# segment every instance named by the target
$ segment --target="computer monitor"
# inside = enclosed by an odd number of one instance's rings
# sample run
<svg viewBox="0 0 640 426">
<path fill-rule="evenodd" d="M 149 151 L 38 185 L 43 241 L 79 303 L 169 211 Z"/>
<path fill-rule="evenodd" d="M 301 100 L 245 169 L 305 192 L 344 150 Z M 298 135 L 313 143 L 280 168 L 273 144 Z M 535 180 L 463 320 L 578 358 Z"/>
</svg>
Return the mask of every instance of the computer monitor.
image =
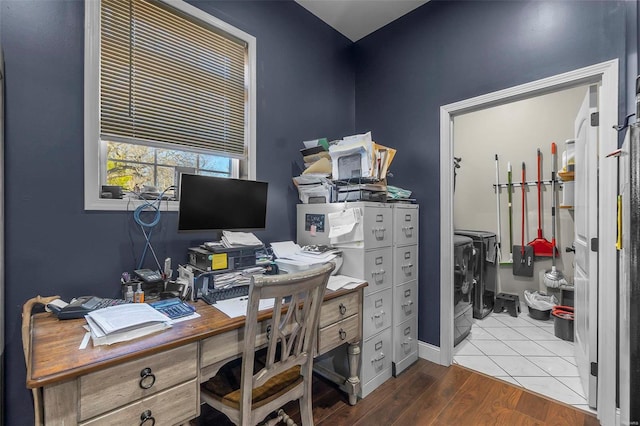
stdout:
<svg viewBox="0 0 640 426">
<path fill-rule="evenodd" d="M 269 185 L 265 182 L 187 174 L 183 174 L 181 178 L 179 204 L 179 210 L 178 231 L 239 230 L 264 229 L 266 224 L 267 190 Z"/>
</svg>

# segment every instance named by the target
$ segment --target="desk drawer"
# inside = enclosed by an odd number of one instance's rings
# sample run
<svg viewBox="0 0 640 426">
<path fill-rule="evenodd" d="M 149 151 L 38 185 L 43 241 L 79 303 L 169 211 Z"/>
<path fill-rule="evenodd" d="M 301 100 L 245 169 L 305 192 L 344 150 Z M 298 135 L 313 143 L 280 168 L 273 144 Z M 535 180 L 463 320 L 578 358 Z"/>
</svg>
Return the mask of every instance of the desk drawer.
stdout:
<svg viewBox="0 0 640 426">
<path fill-rule="evenodd" d="M 157 393 L 150 397 L 135 402 L 122 408 L 81 424 L 81 426 L 115 425 L 135 425 L 142 424 L 145 415 L 153 417 L 155 421 L 148 419 L 144 424 L 170 425 L 179 424 L 193 418 L 197 417 L 199 405 L 199 388 L 196 378 L 186 383 L 174 387 L 162 392 Z"/>
<path fill-rule="evenodd" d="M 191 344 L 132 361 L 80 377 L 80 421 L 85 420 L 169 388 L 193 378 L 197 377 L 197 343 Z M 147 389 L 141 388 L 148 385 Z M 146 374 L 146 378 L 141 377 Z"/>
<path fill-rule="evenodd" d="M 200 367 L 203 368 L 235 356 L 241 356 L 244 349 L 244 327 L 213 336 L 201 341 Z M 258 327 L 258 333 L 256 337 L 256 346 L 258 347 L 267 343 L 267 334 L 271 321 L 269 320 L 260 323 Z"/>
<path fill-rule="evenodd" d="M 319 327 L 321 329 L 329 325 L 358 313 L 360 306 L 360 292 L 355 292 L 324 302 L 320 312 Z"/>
<path fill-rule="evenodd" d="M 328 326 L 320 329 L 318 333 L 318 354 L 322 354 L 344 343 L 354 341 L 359 339 L 359 332 L 360 326 L 359 315 L 355 315 Z"/>
</svg>

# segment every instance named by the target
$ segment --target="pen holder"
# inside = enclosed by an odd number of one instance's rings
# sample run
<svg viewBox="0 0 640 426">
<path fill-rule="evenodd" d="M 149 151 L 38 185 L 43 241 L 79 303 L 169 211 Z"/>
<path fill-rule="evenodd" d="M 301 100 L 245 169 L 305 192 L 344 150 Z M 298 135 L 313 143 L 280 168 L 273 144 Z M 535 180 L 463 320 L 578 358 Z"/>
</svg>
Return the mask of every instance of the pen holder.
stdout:
<svg viewBox="0 0 640 426">
<path fill-rule="evenodd" d="M 122 299 L 126 300 L 126 294 L 128 286 L 132 286 L 133 290 L 137 288 L 139 283 L 141 284 L 141 288 L 145 295 L 145 301 L 155 301 L 160 300 L 160 293 L 165 290 L 165 283 L 161 281 L 153 283 L 149 283 L 139 280 L 130 280 L 132 281 L 125 282 L 121 284 Z"/>
</svg>

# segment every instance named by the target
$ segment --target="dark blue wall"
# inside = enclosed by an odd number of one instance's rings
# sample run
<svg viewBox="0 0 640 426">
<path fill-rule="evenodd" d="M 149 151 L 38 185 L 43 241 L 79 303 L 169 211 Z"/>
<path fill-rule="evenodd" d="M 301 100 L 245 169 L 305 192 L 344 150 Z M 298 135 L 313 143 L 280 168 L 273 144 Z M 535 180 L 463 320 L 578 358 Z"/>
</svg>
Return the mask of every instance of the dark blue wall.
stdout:
<svg viewBox="0 0 640 426">
<path fill-rule="evenodd" d="M 4 1 L 0 3 L 2 10 L 2 38 L 6 64 L 6 152 L 4 168 L 6 183 L 6 380 L 2 414 L 7 425 L 33 424 L 30 392 L 25 387 L 25 372 L 20 333 L 20 309 L 25 300 L 36 295 L 60 295 L 66 298 L 89 293 L 113 297 L 118 295 L 120 273 L 135 268 L 143 248 L 140 230 L 134 225 L 131 212 L 85 212 L 83 197 L 83 87 L 84 1 Z M 337 138 L 354 132 L 354 75 L 352 43 L 294 2 L 270 1 L 196 1 L 194 5 L 256 37 L 257 45 L 257 179 L 270 182 L 267 229 L 256 234 L 266 242 L 294 239 L 297 196 L 290 179 L 303 168 L 299 150 L 304 140 L 320 137 Z M 176 262 L 185 263 L 187 247 L 211 239 L 213 235 L 176 234 L 176 213 L 165 213 L 151 240 L 159 257 L 170 257 Z"/>
<path fill-rule="evenodd" d="M 625 8 L 622 2 L 440 2 L 434 0 L 356 44 L 354 52 L 352 44 L 292 1 L 190 1 L 198 7 L 257 37 L 258 50 L 257 179 L 271 182 L 267 229 L 256 234 L 266 242 L 295 238 L 295 206 L 298 197 L 290 181 L 302 168 L 298 151 L 302 140 L 319 137 L 335 138 L 372 129 L 375 141 L 398 149 L 390 183 L 413 190 L 421 205 L 420 340 L 439 344 L 439 106 L 614 58 L 621 60 L 621 116 L 625 111 Z M 21 303 L 37 294 L 69 297 L 89 293 L 116 297 L 120 272 L 133 270 L 144 245 L 129 213 L 85 212 L 83 206 L 83 2 L 78 0 L 1 1 L 2 36 L 6 65 L 6 154 L 4 167 L 6 183 L 6 376 L 3 414 L 6 424 L 32 424 L 31 396 L 24 386 L 25 377 L 19 327 Z M 176 214 L 165 213 L 152 239 L 159 256 L 184 262 L 186 248 L 212 236 L 176 234 Z"/>
<path fill-rule="evenodd" d="M 375 141 L 399 149 L 391 169 L 395 175 L 390 184 L 410 189 L 420 204 L 419 340 L 439 346 L 440 334 L 440 217 L 439 110 L 440 106 L 529 82 L 615 58 L 620 58 L 620 116 L 625 115 L 625 2 L 605 1 L 432 1 L 356 43 L 356 133 L 371 129 Z"/>
</svg>

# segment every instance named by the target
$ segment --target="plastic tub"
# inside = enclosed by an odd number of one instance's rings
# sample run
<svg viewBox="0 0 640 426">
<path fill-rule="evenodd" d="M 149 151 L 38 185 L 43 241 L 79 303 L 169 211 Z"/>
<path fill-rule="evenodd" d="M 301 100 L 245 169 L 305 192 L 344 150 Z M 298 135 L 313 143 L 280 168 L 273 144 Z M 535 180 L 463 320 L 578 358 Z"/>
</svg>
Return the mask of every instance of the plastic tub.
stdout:
<svg viewBox="0 0 640 426">
<path fill-rule="evenodd" d="M 551 309 L 547 310 L 541 310 L 528 306 L 529 314 L 529 316 L 537 320 L 549 320 L 551 315 Z"/>
<path fill-rule="evenodd" d="M 554 328 L 555 336 L 563 340 L 574 342 L 574 308 L 569 306 L 557 306 L 552 309 L 552 314 L 554 317 Z"/>
</svg>

